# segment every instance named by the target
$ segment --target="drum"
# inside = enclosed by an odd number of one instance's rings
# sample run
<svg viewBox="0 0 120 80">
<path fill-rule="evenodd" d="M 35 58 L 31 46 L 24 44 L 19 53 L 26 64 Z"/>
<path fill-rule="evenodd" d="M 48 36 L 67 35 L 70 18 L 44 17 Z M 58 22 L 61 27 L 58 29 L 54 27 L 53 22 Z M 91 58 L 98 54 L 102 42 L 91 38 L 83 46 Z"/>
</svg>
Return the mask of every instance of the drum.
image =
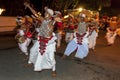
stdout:
<svg viewBox="0 0 120 80">
<path fill-rule="evenodd" d="M 25 36 L 21 36 L 17 34 L 15 37 L 16 41 L 19 43 L 24 43 L 26 39 Z"/>
<path fill-rule="evenodd" d="M 24 36 L 22 36 L 18 38 L 18 42 L 20 43 L 24 43 L 26 39 Z"/>
</svg>

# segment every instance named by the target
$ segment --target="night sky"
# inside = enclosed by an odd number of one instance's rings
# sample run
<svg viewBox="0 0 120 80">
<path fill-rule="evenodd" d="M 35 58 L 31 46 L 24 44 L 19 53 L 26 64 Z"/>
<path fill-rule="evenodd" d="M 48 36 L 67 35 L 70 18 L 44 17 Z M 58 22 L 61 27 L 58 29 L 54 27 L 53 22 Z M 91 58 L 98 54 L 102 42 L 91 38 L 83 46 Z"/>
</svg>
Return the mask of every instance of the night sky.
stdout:
<svg viewBox="0 0 120 80">
<path fill-rule="evenodd" d="M 120 0 L 111 0 L 111 7 L 118 8 L 120 8 Z M 41 1 L 39 0 L 29 0 L 34 4 L 35 4 L 38 9 L 39 7 L 38 6 L 42 5 Z"/>
<path fill-rule="evenodd" d="M 33 4 L 35 8 L 40 9 L 42 5 L 41 0 L 30 0 L 32 4 Z"/>
<path fill-rule="evenodd" d="M 7 14 L 6 15 L 10 14 L 9 15 L 15 15 L 21 12 L 19 12 L 15 14 L 13 13 L 10 13 L 11 11 L 10 10 L 14 10 L 12 8 L 8 8 L 8 5 L 12 5 L 12 1 L 9 0 L 0 0 L 0 8 L 4 8 L 4 7 L 8 9 L 6 11 Z M 41 3 L 42 2 L 42 0 L 29 0 L 34 5 L 34 9 L 38 11 L 43 11 L 41 7 L 44 7 L 45 5 L 46 4 L 46 6 L 48 5 L 45 3 L 44 4 Z M 111 0 L 111 6 L 109 7 L 113 13 L 113 11 L 112 11 L 114 9 L 118 11 L 114 11 L 118 13 L 120 13 L 119 9 L 120 9 L 120 0 Z M 16 6 L 17 10 L 20 9 L 18 6 Z M 27 12 L 26 10 L 23 10 Z M 18 2 L 15 0 L 16 2 Z M 22 7 L 22 8 L 24 8 Z M 13 1 L 14 1 L 14 0 Z M 22 0 L 21 0 L 22 1 Z M 44 0 L 43 0 L 44 1 Z M 19 5 L 20 6 L 20 5 Z M 7 12 L 8 11 L 8 12 Z M 26 13 L 25 14 L 26 14 Z"/>
<path fill-rule="evenodd" d="M 120 8 L 120 0 L 112 0 L 111 3 L 111 7 L 116 8 Z"/>
</svg>

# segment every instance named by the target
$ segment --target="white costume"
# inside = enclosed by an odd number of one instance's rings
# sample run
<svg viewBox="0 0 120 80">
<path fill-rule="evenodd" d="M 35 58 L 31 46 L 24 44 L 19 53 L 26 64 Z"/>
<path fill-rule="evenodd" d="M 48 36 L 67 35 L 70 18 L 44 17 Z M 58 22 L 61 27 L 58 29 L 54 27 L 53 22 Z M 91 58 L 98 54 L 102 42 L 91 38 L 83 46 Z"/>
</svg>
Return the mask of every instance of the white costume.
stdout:
<svg viewBox="0 0 120 80">
<path fill-rule="evenodd" d="M 62 25 L 63 27 L 62 23 L 63 25 L 61 17 L 61 12 L 57 11 L 54 11 L 55 13 L 54 17 L 53 15 L 54 19 L 54 28 L 53 32 L 56 34 L 57 40 L 57 47 L 59 48 L 61 46 L 62 34 Z"/>
<path fill-rule="evenodd" d="M 75 27 L 75 23 L 74 16 L 71 14 L 69 14 L 68 20 L 67 24 L 68 22 L 66 29 L 65 41 L 68 43 L 69 42 L 73 39 Z"/>
<path fill-rule="evenodd" d="M 34 71 L 40 71 L 44 69 L 52 69 L 52 71 L 55 71 L 56 69 L 56 62 L 54 56 L 55 56 L 54 52 L 56 51 L 56 44 L 55 40 L 57 39 L 54 33 L 53 32 L 53 22 L 52 20 L 48 18 L 49 19 L 44 19 L 44 21 L 42 21 L 42 23 L 38 30 L 39 34 L 38 32 L 38 39 L 34 44 L 32 48 L 30 50 L 30 54 L 28 64 L 29 64 L 33 63 L 34 65 Z M 51 11 L 53 10 L 50 9 L 46 9 Z"/>
<path fill-rule="evenodd" d="M 77 49 L 77 51 L 75 55 L 75 57 L 82 59 L 86 57 L 88 54 L 88 50 L 89 52 L 88 47 L 88 38 L 87 37 L 89 33 L 87 32 L 85 33 L 84 33 L 80 35 L 78 33 L 74 33 L 74 37 L 76 37 L 71 41 L 69 42 L 65 51 L 64 54 L 65 55 L 69 56 L 71 53 Z"/>
<path fill-rule="evenodd" d="M 25 36 L 25 35 L 24 31 L 20 29 L 18 32 L 18 35 L 25 38 L 25 40 L 25 41 L 21 43 L 19 42 L 18 41 L 18 45 L 21 51 L 26 55 L 28 55 L 28 47 L 31 41 L 32 40 L 26 37 Z"/>
<path fill-rule="evenodd" d="M 73 39 L 74 35 L 74 25 L 68 25 L 67 29 L 66 30 L 65 40 L 67 43 L 71 41 Z"/>
<path fill-rule="evenodd" d="M 70 32 L 66 32 L 65 41 L 68 43 L 69 42 L 73 39 L 74 35 L 75 34 L 71 32 L 70 34 Z"/>
<path fill-rule="evenodd" d="M 89 47 L 90 49 L 94 49 L 96 44 L 96 40 L 98 36 L 98 31 L 97 33 L 94 29 L 88 38 L 89 42 Z"/>
<path fill-rule="evenodd" d="M 62 25 L 62 21 L 58 21 L 60 22 L 56 21 L 54 25 L 54 28 L 56 28 L 54 31 L 55 35 L 56 33 L 57 41 L 57 47 L 60 47 L 61 45 L 62 33 L 61 29 Z"/>
<path fill-rule="evenodd" d="M 98 26 L 97 22 L 93 22 L 95 21 L 89 23 L 91 24 L 88 24 L 89 30 L 89 34 L 88 38 L 89 42 L 89 49 L 93 49 L 94 51 L 96 44 L 96 40 L 98 36 Z"/>
<path fill-rule="evenodd" d="M 117 29 L 111 30 L 108 26 L 107 31 L 106 36 L 105 36 L 107 40 L 108 44 L 109 45 L 114 44 L 115 39 L 117 34 Z"/>
<path fill-rule="evenodd" d="M 53 22 L 52 17 L 54 13 L 55 12 L 51 9 L 50 9 L 47 7 L 43 8 L 45 9 L 45 16 L 44 18 L 37 14 L 37 12 L 31 7 L 27 4 L 27 6 L 32 12 L 41 22 L 41 24 L 38 31 L 38 39 L 34 44 L 32 48 L 30 50 L 30 54 L 28 64 L 29 64 L 33 63 L 34 67 L 34 71 L 40 71 L 44 69 L 52 69 L 52 76 L 55 77 L 56 77 L 56 64 L 55 66 L 56 62 L 54 57 L 54 53 L 56 49 L 55 50 L 56 45 L 56 41 L 55 43 L 56 38 L 55 34 L 53 32 Z"/>
<path fill-rule="evenodd" d="M 62 34 L 63 33 L 60 32 L 56 33 L 57 41 L 57 47 L 60 47 L 61 46 Z"/>
<path fill-rule="evenodd" d="M 41 71 L 43 69 L 51 69 L 55 66 L 56 62 L 54 57 L 54 53 L 56 49 L 55 50 L 56 44 L 55 40 L 57 39 L 55 35 L 54 33 L 53 35 L 50 39 L 49 37 L 50 41 L 49 39 L 48 43 L 44 44 L 47 46 L 43 47 L 45 49 L 40 49 L 40 47 L 43 48 L 39 45 L 43 43 L 42 42 L 38 40 L 41 40 L 39 38 L 41 37 L 39 37 L 37 42 L 36 40 L 36 42 L 33 46 L 30 51 L 30 56 L 28 64 L 29 63 L 33 63 L 34 65 L 34 71 Z"/>
<path fill-rule="evenodd" d="M 89 51 L 88 46 L 88 38 L 89 32 L 87 30 L 87 25 L 85 21 L 84 22 L 84 18 L 80 19 L 83 21 L 79 22 L 77 30 L 74 34 L 74 36 L 73 40 L 69 42 L 65 51 L 64 54 L 65 55 L 69 56 L 71 53 L 77 49 L 77 51 L 75 55 L 75 57 L 82 59 L 86 57 L 87 56 Z M 63 57 L 64 59 L 64 56 Z"/>
</svg>

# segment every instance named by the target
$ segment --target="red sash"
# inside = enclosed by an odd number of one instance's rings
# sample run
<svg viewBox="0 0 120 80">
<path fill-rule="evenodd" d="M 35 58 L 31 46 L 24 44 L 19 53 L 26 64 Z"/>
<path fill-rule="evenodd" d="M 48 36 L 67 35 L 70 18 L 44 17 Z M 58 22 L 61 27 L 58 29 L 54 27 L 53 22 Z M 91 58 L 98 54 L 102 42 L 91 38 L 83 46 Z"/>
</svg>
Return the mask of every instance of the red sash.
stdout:
<svg viewBox="0 0 120 80">
<path fill-rule="evenodd" d="M 39 50 L 40 48 L 39 52 L 40 50 L 41 55 L 43 55 L 46 49 L 46 44 L 47 44 L 49 40 L 51 40 L 53 36 L 49 37 L 51 38 L 47 38 L 40 36 L 39 35 L 39 40 L 40 44 L 39 42 L 40 45 Z"/>
<path fill-rule="evenodd" d="M 29 31 L 27 32 L 25 32 L 26 37 L 31 38 L 32 37 L 32 33 Z"/>
<path fill-rule="evenodd" d="M 85 33 L 84 33 L 81 35 L 77 33 L 76 34 L 77 40 L 77 44 L 82 45 L 83 37 L 87 34 Z"/>
</svg>

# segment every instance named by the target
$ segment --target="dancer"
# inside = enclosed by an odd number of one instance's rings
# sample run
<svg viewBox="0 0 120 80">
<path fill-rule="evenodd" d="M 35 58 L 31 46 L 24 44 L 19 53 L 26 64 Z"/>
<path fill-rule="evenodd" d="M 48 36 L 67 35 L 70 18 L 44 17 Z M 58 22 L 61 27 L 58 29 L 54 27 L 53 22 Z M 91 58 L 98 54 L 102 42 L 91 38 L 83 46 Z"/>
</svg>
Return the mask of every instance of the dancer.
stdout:
<svg viewBox="0 0 120 80">
<path fill-rule="evenodd" d="M 62 22 L 62 17 L 61 19 L 62 15 L 61 12 L 57 11 L 54 11 L 55 15 L 53 16 L 54 18 L 54 22 L 55 20 L 54 25 L 54 33 L 56 34 L 57 38 L 57 48 L 60 48 L 61 44 L 62 34 L 63 23 Z"/>
<path fill-rule="evenodd" d="M 113 45 L 117 34 L 117 25 L 116 18 L 114 16 L 110 22 L 109 21 L 110 26 L 107 28 L 107 32 L 105 38 L 106 38 L 108 43 L 107 42 L 108 46 L 109 46 Z"/>
<path fill-rule="evenodd" d="M 85 17 L 81 16 L 80 17 L 81 21 L 79 25 L 78 24 L 78 29 L 77 30 L 74 34 L 74 36 L 73 40 L 69 42 L 67 46 L 63 56 L 62 55 L 62 59 L 65 59 L 67 55 L 68 57 L 73 51 L 77 50 L 75 56 L 76 58 L 83 59 L 88 55 L 88 50 L 89 52 L 88 47 L 88 39 L 89 31 L 88 33 L 89 29 L 89 27 L 88 29 L 85 21 Z M 79 26 L 80 24 L 81 26 Z M 81 24 L 82 22 L 82 25 Z"/>
<path fill-rule="evenodd" d="M 31 26 L 31 23 L 27 24 L 26 25 L 27 22 L 26 21 L 24 22 L 25 21 L 21 18 L 22 19 L 16 20 L 18 23 L 20 27 L 20 28 L 17 29 L 17 33 L 15 37 L 16 41 L 17 40 L 19 48 L 20 48 L 21 52 L 25 54 L 26 58 L 25 56 L 25 60 L 29 59 L 28 58 L 28 47 L 31 41 L 31 39 L 27 37 L 26 33 L 28 28 L 27 27 L 27 26 Z M 19 23 L 20 21 L 20 25 Z M 18 18 L 17 17 L 17 19 L 18 19 Z"/>
<path fill-rule="evenodd" d="M 89 28 L 89 34 L 88 38 L 89 42 L 89 49 L 93 51 L 95 51 L 96 41 L 96 40 L 98 36 L 98 26 L 97 22 L 93 20 L 94 21 L 89 22 L 88 26 Z"/>
<path fill-rule="evenodd" d="M 67 19 L 67 24 L 66 33 L 65 40 L 67 43 L 71 41 L 73 39 L 75 26 L 75 20 L 73 15 L 71 14 L 70 13 Z"/>
<path fill-rule="evenodd" d="M 56 44 L 55 40 L 57 39 L 54 33 L 53 32 L 53 23 L 54 21 L 52 19 L 53 14 L 53 10 L 48 8 L 48 7 L 43 8 L 45 9 L 45 16 L 44 18 L 40 16 L 36 16 L 41 20 L 41 25 L 39 29 L 38 38 L 38 39 L 33 46 L 30 51 L 30 54 L 28 64 L 33 64 L 34 66 L 34 71 L 42 71 L 44 69 L 52 69 L 52 77 L 56 77 L 56 65 L 55 56 L 54 52 L 56 51 Z M 34 15 L 37 15 L 35 11 L 27 4 L 27 7 L 32 11 Z"/>
</svg>

